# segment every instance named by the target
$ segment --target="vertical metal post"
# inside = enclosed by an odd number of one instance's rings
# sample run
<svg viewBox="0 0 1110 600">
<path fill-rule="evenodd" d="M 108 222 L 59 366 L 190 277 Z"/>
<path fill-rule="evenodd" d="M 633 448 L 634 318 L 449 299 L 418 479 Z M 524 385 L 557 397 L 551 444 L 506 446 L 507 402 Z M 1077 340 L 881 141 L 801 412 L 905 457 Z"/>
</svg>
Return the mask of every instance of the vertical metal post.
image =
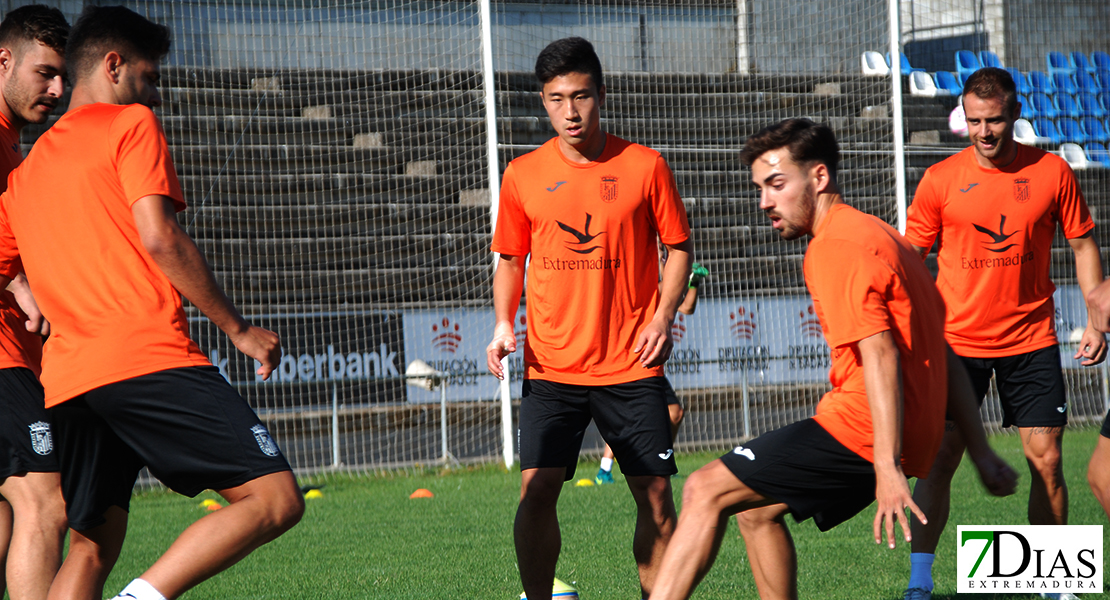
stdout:
<svg viewBox="0 0 1110 600">
<path fill-rule="evenodd" d="M 332 466 L 337 468 L 340 464 L 339 439 L 338 400 L 338 386 L 333 384 L 332 405 L 331 434 L 332 440 Z"/>
<path fill-rule="evenodd" d="M 1101 366 L 1102 378 L 1101 382 L 1102 384 L 1102 393 L 1104 402 L 1103 411 L 1110 411 L 1110 366 L 1104 361 Z"/>
<path fill-rule="evenodd" d="M 502 432 L 503 444 L 503 458 L 506 469 L 511 468 L 514 462 L 514 443 L 510 387 L 511 376 L 508 357 L 504 357 L 501 362 L 504 376 L 500 383 Z"/>
<path fill-rule="evenodd" d="M 448 450 L 447 413 L 447 379 L 446 374 L 441 379 L 440 387 L 441 393 L 441 408 L 440 412 L 441 422 L 441 456 L 444 463 L 448 464 L 450 460 L 451 456 Z"/>
<path fill-rule="evenodd" d="M 751 69 L 749 52 L 750 44 L 748 37 L 748 0 L 737 0 L 737 27 L 736 31 L 737 37 L 737 66 L 736 70 L 738 74 L 749 74 Z"/>
<path fill-rule="evenodd" d="M 907 197 L 906 188 L 904 135 L 902 93 L 900 27 L 900 0 L 889 0 L 889 41 L 891 61 L 891 73 L 893 137 L 893 146 L 895 163 L 897 222 L 899 232 L 904 234 L 906 229 Z"/>
<path fill-rule="evenodd" d="M 748 364 L 742 364 L 742 402 L 743 424 L 743 434 L 745 439 L 751 439 L 751 434 L 750 403 L 749 391 L 748 368 Z"/>
</svg>

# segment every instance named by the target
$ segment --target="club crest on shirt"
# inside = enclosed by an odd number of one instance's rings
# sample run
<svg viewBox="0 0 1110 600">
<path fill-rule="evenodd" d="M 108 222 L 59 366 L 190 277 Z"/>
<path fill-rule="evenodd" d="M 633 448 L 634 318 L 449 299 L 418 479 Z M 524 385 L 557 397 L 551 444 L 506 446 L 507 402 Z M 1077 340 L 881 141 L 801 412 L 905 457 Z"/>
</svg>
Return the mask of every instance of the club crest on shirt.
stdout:
<svg viewBox="0 0 1110 600">
<path fill-rule="evenodd" d="M 277 456 L 279 452 L 278 447 L 264 426 L 259 424 L 252 427 L 251 430 L 258 444 L 261 451 L 268 456 Z"/>
<path fill-rule="evenodd" d="M 53 448 L 51 429 L 50 423 L 39 421 L 29 425 L 32 448 L 38 454 L 44 456 L 50 454 Z"/>
<path fill-rule="evenodd" d="M 1026 203 L 1031 197 L 1031 192 L 1029 184 L 1030 180 L 1026 178 L 1019 178 L 1014 180 L 1014 198 L 1017 203 Z"/>
<path fill-rule="evenodd" d="M 603 176 L 601 179 L 601 188 L 600 192 L 601 198 L 604 202 L 609 203 L 616 201 L 618 194 L 618 178 L 614 176 Z"/>
</svg>

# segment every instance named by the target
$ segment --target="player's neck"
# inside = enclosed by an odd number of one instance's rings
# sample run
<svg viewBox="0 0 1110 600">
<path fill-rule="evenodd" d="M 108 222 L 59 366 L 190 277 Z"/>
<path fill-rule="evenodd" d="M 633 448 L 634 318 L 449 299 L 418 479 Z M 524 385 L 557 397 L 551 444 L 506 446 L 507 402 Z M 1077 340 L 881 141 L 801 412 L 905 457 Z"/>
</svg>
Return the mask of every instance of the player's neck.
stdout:
<svg viewBox="0 0 1110 600">
<path fill-rule="evenodd" d="M 17 136 L 28 122 L 18 117 L 5 100 L 0 101 L 0 114 L 10 126 Z"/>
<path fill-rule="evenodd" d="M 839 204 L 845 204 L 839 191 L 834 188 L 832 191 L 823 192 L 818 194 L 815 203 L 814 217 L 811 235 L 815 235 L 820 230 L 832 208 Z"/>
<path fill-rule="evenodd" d="M 573 163 L 583 164 L 595 161 L 603 154 L 606 145 L 607 137 L 604 131 L 599 130 L 582 144 L 576 145 L 572 145 L 566 142 L 560 136 L 558 139 L 558 146 L 563 156 Z"/>
</svg>

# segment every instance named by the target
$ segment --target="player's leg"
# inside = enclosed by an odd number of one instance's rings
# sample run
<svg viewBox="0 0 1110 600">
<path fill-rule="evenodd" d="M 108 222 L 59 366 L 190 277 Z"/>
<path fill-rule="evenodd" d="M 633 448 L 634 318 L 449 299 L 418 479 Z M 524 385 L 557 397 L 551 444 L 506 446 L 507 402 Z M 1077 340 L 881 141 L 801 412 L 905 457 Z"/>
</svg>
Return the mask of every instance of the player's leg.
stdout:
<svg viewBox="0 0 1110 600">
<path fill-rule="evenodd" d="M 797 598 L 797 557 L 792 538 L 785 524 L 785 516 L 790 509 L 787 505 L 781 503 L 737 513 L 737 521 L 746 546 L 749 560 L 760 598 Z"/>
<path fill-rule="evenodd" d="M 525 594 L 530 599 L 549 599 L 561 545 L 561 536 L 557 514 L 557 502 L 563 484 L 566 479 L 566 468 L 535 468 L 522 471 L 522 489 L 513 529 L 518 566 Z"/>
<path fill-rule="evenodd" d="M 729 517 L 738 511 L 766 506 L 775 502 L 765 498 L 740 481 L 719 458 L 691 474 L 683 487 L 683 509 L 678 521 L 677 527 L 663 558 L 650 598 L 654 600 L 675 600 L 688 598 L 713 564 L 723 539 Z M 771 537 L 764 541 L 774 544 L 775 538 Z"/>
<path fill-rule="evenodd" d="M 71 529 L 68 553 L 50 588 L 49 600 L 102 600 L 105 583 L 119 556 L 126 533 L 128 514 L 126 510 L 118 506 L 111 506 L 101 515 L 102 521 L 100 525 L 81 530 Z"/>
<path fill-rule="evenodd" d="M 1060 525 L 1068 523 L 1068 492 L 1062 466 L 1062 440 L 1067 420 L 1067 402 L 1058 346 L 1054 345 L 1043 349 L 1004 359 L 999 359 L 996 374 L 1000 396 L 1003 400 L 1004 426 L 1014 425 L 1018 427 L 1025 456 L 1031 472 L 1028 516 L 1031 525 Z"/>
<path fill-rule="evenodd" d="M 66 530 L 65 508 L 60 489 L 60 475 L 56 472 L 29 472 L 7 477 L 0 486 L 0 492 L 11 504 L 13 514 L 17 517 L 14 521 L 6 570 L 10 600 L 45 599 L 61 563 L 63 542 Z"/>
<path fill-rule="evenodd" d="M 0 597 L 3 594 L 6 587 L 6 568 L 8 551 L 11 537 L 13 522 L 13 517 L 10 504 L 4 499 L 0 497 Z"/>
<path fill-rule="evenodd" d="M 595 478 L 595 484 L 601 485 L 614 483 L 612 472 L 614 461 L 614 455 L 610 446 L 605 444 L 598 472 Z"/>
<path fill-rule="evenodd" d="M 224 508 L 209 514 L 186 529 L 169 548 L 140 578 L 150 584 L 166 598 L 176 598 L 187 590 L 238 562 L 260 546 L 273 540 L 292 527 L 300 520 L 304 509 L 303 498 L 291 471 L 282 471 L 262 476 L 241 485 L 218 491 L 230 504 Z"/>
<path fill-rule="evenodd" d="M 627 481 L 637 506 L 637 517 L 633 540 L 633 553 L 637 564 L 643 596 L 650 594 L 667 545 L 673 535 L 677 519 L 669 476 L 628 476 Z"/>
<path fill-rule="evenodd" d="M 681 402 L 669 381 L 664 378 L 665 386 L 664 392 L 667 405 L 669 418 L 671 426 L 672 441 L 676 441 L 678 430 L 685 416 L 685 411 Z"/>
<path fill-rule="evenodd" d="M 1087 475 L 1089 484 L 1094 495 L 1110 518 L 1110 412 L 1104 420 L 1097 444 L 1090 461 Z"/>
<path fill-rule="evenodd" d="M 522 474 L 521 496 L 514 524 L 514 539 L 521 579 L 527 597 L 531 600 L 545 600 L 550 598 L 561 541 L 557 512 L 557 502 L 564 482 L 573 477 L 582 440 L 590 419 L 586 387 L 538 380 L 524 380 L 519 420 L 520 457 Z"/>
</svg>

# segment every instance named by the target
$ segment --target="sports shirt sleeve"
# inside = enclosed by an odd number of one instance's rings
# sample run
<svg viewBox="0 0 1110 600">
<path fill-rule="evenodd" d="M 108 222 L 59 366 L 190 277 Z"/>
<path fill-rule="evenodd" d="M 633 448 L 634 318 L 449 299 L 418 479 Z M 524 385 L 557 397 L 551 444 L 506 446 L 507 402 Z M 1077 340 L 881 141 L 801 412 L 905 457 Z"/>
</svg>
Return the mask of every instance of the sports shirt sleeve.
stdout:
<svg viewBox="0 0 1110 600">
<path fill-rule="evenodd" d="M 116 167 L 128 207 L 145 196 L 160 195 L 171 198 L 177 211 L 185 210 L 186 206 L 163 130 L 154 113 L 147 107 L 140 105 L 132 105 L 120 113 L 113 122 L 109 132 L 110 142 L 115 149 Z"/>
<path fill-rule="evenodd" d="M 491 252 L 513 256 L 524 256 L 530 253 L 531 233 L 531 223 L 524 210 L 515 179 L 515 172 L 514 165 L 510 163 L 504 174 L 500 193 L 498 215 L 491 248 Z"/>
<path fill-rule="evenodd" d="M 1057 199 L 1060 225 L 1066 238 L 1071 239 L 1077 238 L 1091 231 L 1095 226 L 1087 205 L 1070 166 L 1065 162 L 1061 160 L 1061 177 Z"/>
<path fill-rule="evenodd" d="M 815 240 L 807 255 L 805 264 L 806 280 L 816 307 L 823 316 L 826 339 L 831 347 L 841 347 L 854 343 L 878 333 L 892 329 L 892 319 L 887 303 L 894 275 L 890 268 L 866 248 L 841 240 L 825 243 Z"/>
<path fill-rule="evenodd" d="M 928 169 L 919 184 L 916 191 L 912 202 L 908 208 L 905 237 L 914 246 L 931 249 L 942 226 L 942 197 L 934 181 L 933 170 Z"/>
<path fill-rule="evenodd" d="M 12 192 L 9 190 L 0 195 L 0 275 L 13 279 L 22 269 L 22 265 L 17 244 L 9 223 L 6 208 L 7 204 L 12 198 Z"/>
<path fill-rule="evenodd" d="M 673 174 L 664 158 L 660 154 L 656 160 L 649 186 L 649 192 L 652 204 L 653 213 L 660 239 L 665 245 L 674 245 L 689 239 L 691 234 L 686 212 L 675 182 Z"/>
</svg>

